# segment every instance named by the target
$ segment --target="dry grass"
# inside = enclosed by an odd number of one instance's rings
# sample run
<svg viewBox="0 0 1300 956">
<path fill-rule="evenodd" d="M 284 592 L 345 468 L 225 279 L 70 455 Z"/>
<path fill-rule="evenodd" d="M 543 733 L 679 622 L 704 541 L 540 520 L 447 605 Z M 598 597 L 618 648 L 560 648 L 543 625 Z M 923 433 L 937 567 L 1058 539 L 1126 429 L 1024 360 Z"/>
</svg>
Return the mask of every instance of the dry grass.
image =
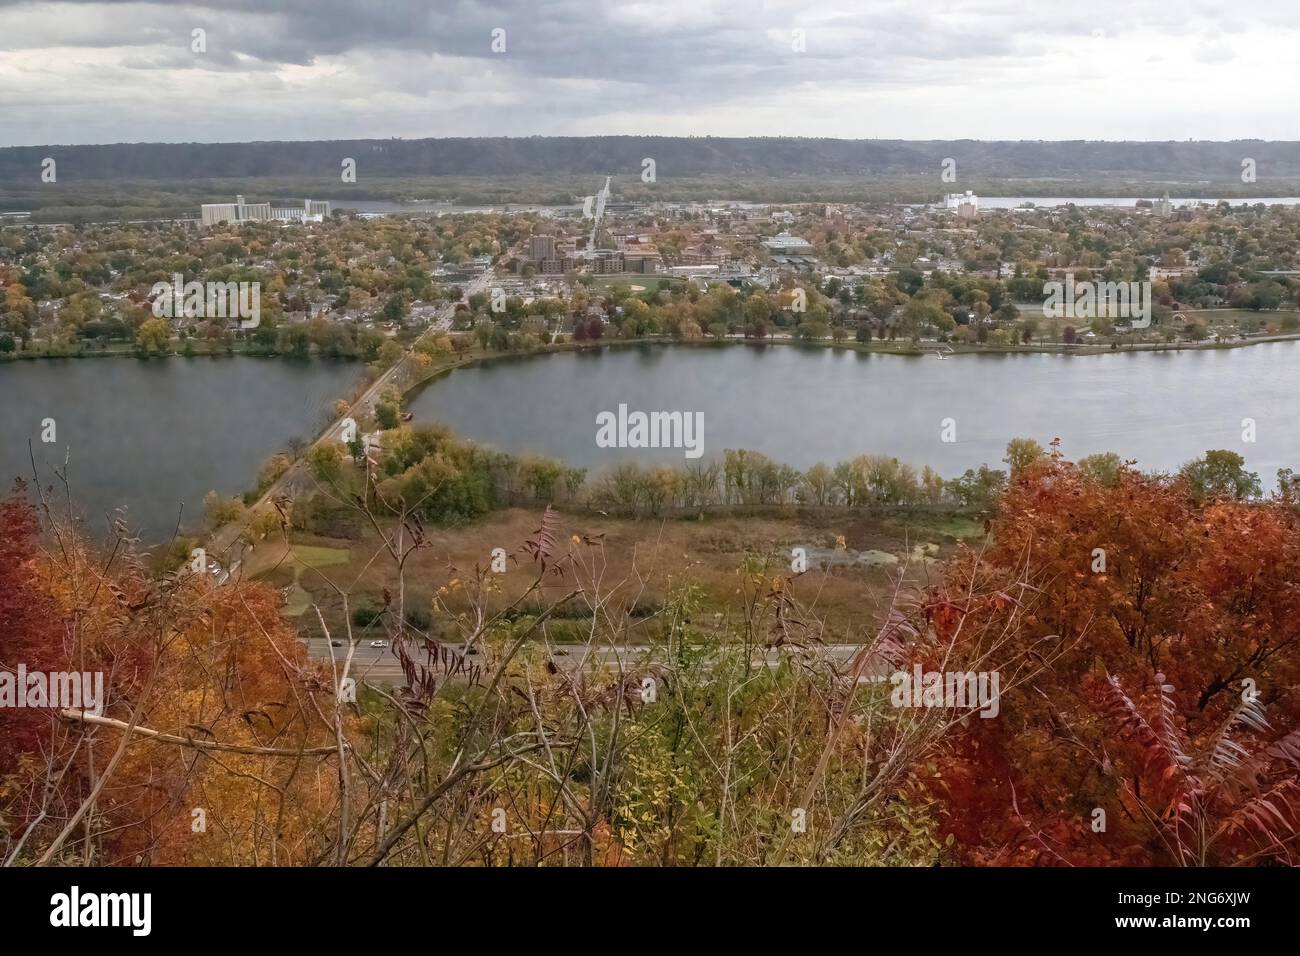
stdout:
<svg viewBox="0 0 1300 956">
<path fill-rule="evenodd" d="M 604 544 L 594 552 L 604 563 L 602 576 L 605 583 L 626 582 L 620 597 L 652 612 L 674 588 L 688 583 L 700 589 L 710 613 L 728 615 L 739 611 L 742 567 L 765 569 L 769 578 L 788 573 L 793 547 L 810 548 L 809 572 L 798 581 L 801 595 L 829 625 L 831 639 L 842 635 L 846 641 L 872 624 L 877 608 L 887 604 L 899 569 L 912 584 L 931 582 L 938 566 L 933 559 L 945 557 L 957 543 L 954 535 L 971 533 L 973 526 L 961 522 L 872 517 L 848 512 L 838 515 L 805 515 L 785 517 L 711 517 L 704 520 L 621 519 L 583 513 L 561 513 L 562 538 L 596 538 Z M 407 564 L 407 607 L 428 609 L 434 590 L 450 585 L 447 603 L 455 609 L 458 599 L 451 581 L 472 579 L 475 566 L 489 567 L 493 548 L 503 548 L 510 556 L 507 573 L 492 578 L 498 590 L 489 603 L 498 609 L 516 600 L 534 579 L 535 569 L 519 547 L 538 528 L 539 512 L 509 508 L 463 527 L 430 531 L 427 546 L 414 553 Z M 342 604 L 329 582 L 350 593 L 351 608 L 363 603 L 383 604 L 383 589 L 396 590 L 391 561 L 374 557 L 381 544 L 372 530 L 361 539 L 348 541 L 296 536 L 290 553 L 284 544 L 260 544 L 246 572 L 291 590 L 296 610 L 300 612 L 304 589 L 321 607 L 330 623 L 341 619 Z M 842 537 L 844 563 L 828 568 L 819 567 L 816 551 L 833 551 Z M 552 600 L 573 585 L 558 578 L 546 588 Z M 897 564 L 880 564 L 879 551 L 898 557 Z"/>
</svg>

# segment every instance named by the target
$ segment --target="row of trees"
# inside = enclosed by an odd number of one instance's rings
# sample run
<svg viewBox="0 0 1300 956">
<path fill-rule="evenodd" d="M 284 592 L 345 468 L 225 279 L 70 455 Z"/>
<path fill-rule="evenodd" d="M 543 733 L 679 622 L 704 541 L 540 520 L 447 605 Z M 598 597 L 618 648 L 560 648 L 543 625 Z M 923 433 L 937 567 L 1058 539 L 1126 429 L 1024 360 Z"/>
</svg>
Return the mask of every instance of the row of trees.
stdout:
<svg viewBox="0 0 1300 956">
<path fill-rule="evenodd" d="M 538 455 L 517 456 L 459 440 L 445 425 L 398 428 L 396 405 L 380 402 L 381 427 L 389 428 L 378 468 L 380 499 L 405 505 L 432 519 L 469 520 L 496 508 L 524 501 L 557 501 L 636 513 L 659 514 L 668 509 L 795 505 L 850 508 L 923 507 L 984 511 L 993 506 L 1011 479 L 1031 465 L 1049 457 L 1049 451 L 1033 439 L 1012 439 L 1008 444 L 1001 469 L 983 465 L 946 480 L 928 465 L 919 469 L 892 456 L 865 454 L 830 465 L 817 463 L 802 471 L 750 449 L 726 449 L 721 459 L 659 465 L 625 461 L 591 476 L 584 470 Z M 1176 475 L 1198 502 L 1224 497 L 1238 501 L 1261 497 L 1263 487 L 1257 474 L 1246 470 L 1243 456 L 1227 450 L 1213 450 L 1183 466 Z M 317 479 L 330 485 L 349 478 L 342 468 L 343 452 L 335 446 L 319 446 L 312 452 L 310 465 Z M 1125 465 L 1117 454 L 1103 453 L 1083 457 L 1075 467 L 1092 480 L 1112 484 Z M 1300 497 L 1300 479 L 1283 470 L 1278 495 Z M 365 462 L 364 448 L 358 440 L 351 454 L 358 466 Z"/>
<path fill-rule="evenodd" d="M 657 513 L 666 507 L 686 509 L 713 506 L 756 506 L 793 504 L 854 507 L 954 504 L 973 508 L 989 501 L 1005 480 L 1005 473 L 996 471 L 970 472 L 962 479 L 946 482 L 928 466 L 920 472 L 890 456 L 862 455 L 832 466 L 819 463 L 804 471 L 776 462 L 756 450 L 725 450 L 722 461 L 691 463 L 684 466 L 648 466 L 626 461 L 594 477 L 589 492 L 591 502 L 602 507 Z"/>
<path fill-rule="evenodd" d="M 329 487 L 346 488 L 348 493 L 372 496 L 375 509 L 392 513 L 409 512 L 434 521 L 451 522 L 466 521 L 518 500 L 576 500 L 586 478 L 586 469 L 568 467 L 558 460 L 532 455 L 517 456 L 458 440 L 445 425 L 395 429 L 385 434 L 382 456 L 376 465 L 359 438 L 350 448 L 353 470 L 344 469 L 345 454 L 339 445 L 318 445 L 309 453 L 308 464 L 316 480 Z"/>
<path fill-rule="evenodd" d="M 347 484 L 351 493 L 359 493 L 367 467 L 377 473 L 372 484 L 381 499 L 395 507 L 400 503 L 430 519 L 468 520 L 493 509 L 523 501 L 557 501 L 652 514 L 671 508 L 787 505 L 858 507 L 943 506 L 966 509 L 988 508 L 1006 484 L 1007 472 L 983 466 L 947 480 L 928 466 L 919 471 L 891 456 L 863 455 L 829 466 L 819 462 L 803 472 L 751 449 L 726 450 L 721 460 L 657 466 L 624 461 L 588 478 L 587 471 L 538 455 L 516 456 L 458 440 L 444 425 L 390 430 L 378 465 L 368 465 L 364 446 L 358 439 L 351 452 L 356 469 L 348 473 L 343 467 L 345 455 L 339 446 L 316 446 L 308 459 L 315 479 L 329 485 Z"/>
</svg>

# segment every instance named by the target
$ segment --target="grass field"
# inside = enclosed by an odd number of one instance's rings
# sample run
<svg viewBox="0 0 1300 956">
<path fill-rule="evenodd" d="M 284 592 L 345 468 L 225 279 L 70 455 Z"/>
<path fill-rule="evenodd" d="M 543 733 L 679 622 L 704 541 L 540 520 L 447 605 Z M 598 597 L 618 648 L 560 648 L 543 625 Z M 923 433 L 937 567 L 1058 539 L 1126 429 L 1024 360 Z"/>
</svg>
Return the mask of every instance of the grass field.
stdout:
<svg viewBox="0 0 1300 956">
<path fill-rule="evenodd" d="M 306 613 L 315 599 L 312 591 L 301 582 L 305 572 L 344 566 L 351 560 L 351 553 L 348 548 L 294 543 L 288 546 L 283 542 L 267 542 L 258 548 L 246 569 L 248 574 L 255 579 L 261 579 L 278 585 L 285 589 L 286 600 L 283 612 L 286 617 L 297 618 Z M 322 583 L 318 575 L 313 582 L 309 573 L 309 583 L 318 585 Z"/>
<path fill-rule="evenodd" d="M 644 290 L 648 289 L 652 290 L 658 288 L 659 282 L 664 282 L 670 287 L 681 287 L 686 281 L 680 278 L 657 275 L 626 274 L 619 275 L 593 276 L 592 288 L 603 293 L 615 286 L 623 286 L 636 291 L 633 287 L 640 286 Z"/>
<path fill-rule="evenodd" d="M 742 585 L 749 574 L 770 582 L 789 574 L 793 548 L 803 547 L 809 555 L 808 572 L 794 581 L 797 595 L 825 625 L 820 639 L 830 642 L 854 640 L 870 627 L 894 590 L 899 574 L 912 584 L 935 583 L 939 562 L 962 539 L 982 535 L 982 525 L 968 519 L 932 515 L 885 518 L 847 512 L 773 517 L 712 516 L 702 520 L 623 519 L 561 512 L 559 541 L 562 552 L 572 549 L 576 565 L 562 577 L 548 577 L 542 591 L 553 601 L 579 585 L 592 594 L 599 587 L 614 606 L 635 607 L 651 616 L 674 591 L 686 585 L 695 587 L 711 615 L 742 615 Z M 494 547 L 512 556 L 505 574 L 491 575 L 489 606 L 500 610 L 519 598 L 535 579 L 537 568 L 520 547 L 537 529 L 540 516 L 535 510 L 511 509 L 494 513 L 463 528 L 429 530 L 427 545 L 410 556 L 405 569 L 407 613 L 429 613 L 437 590 L 453 611 L 468 608 L 464 585 L 475 580 L 475 568 L 488 568 Z M 300 616 L 317 603 L 331 629 L 343 624 L 343 603 L 334 587 L 349 593 L 349 608 L 383 604 L 382 592 L 397 590 L 393 564 L 373 530 L 358 540 L 303 539 L 303 543 L 261 547 L 251 574 L 287 590 L 287 616 Z M 320 627 L 313 614 L 303 619 L 304 633 L 315 634 Z M 594 539 L 597 545 L 573 544 L 573 537 Z"/>
</svg>

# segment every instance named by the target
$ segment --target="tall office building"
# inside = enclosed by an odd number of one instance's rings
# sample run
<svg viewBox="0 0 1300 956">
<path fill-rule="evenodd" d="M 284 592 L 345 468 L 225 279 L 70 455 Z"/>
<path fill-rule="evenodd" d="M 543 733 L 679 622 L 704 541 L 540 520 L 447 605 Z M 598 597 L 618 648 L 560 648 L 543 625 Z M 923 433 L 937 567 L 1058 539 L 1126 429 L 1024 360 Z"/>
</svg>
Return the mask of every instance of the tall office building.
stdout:
<svg viewBox="0 0 1300 956">
<path fill-rule="evenodd" d="M 959 218 L 973 218 L 978 215 L 979 203 L 978 197 L 970 190 L 966 190 L 964 194 L 960 193 L 949 194 L 945 196 L 945 202 L 946 208 L 956 212 Z"/>
<path fill-rule="evenodd" d="M 535 235 L 530 238 L 530 259 L 535 261 L 555 259 L 555 237 L 548 235 Z"/>
</svg>

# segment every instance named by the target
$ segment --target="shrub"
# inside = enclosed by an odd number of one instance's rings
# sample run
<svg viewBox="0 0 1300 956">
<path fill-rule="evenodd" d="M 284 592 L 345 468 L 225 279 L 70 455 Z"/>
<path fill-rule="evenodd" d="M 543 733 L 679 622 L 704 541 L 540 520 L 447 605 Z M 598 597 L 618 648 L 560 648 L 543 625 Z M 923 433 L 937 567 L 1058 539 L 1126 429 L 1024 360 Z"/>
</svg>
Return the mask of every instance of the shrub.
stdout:
<svg viewBox="0 0 1300 956">
<path fill-rule="evenodd" d="M 383 611 L 369 604 L 362 604 L 353 609 L 351 617 L 354 626 L 361 628 L 368 628 L 381 618 Z"/>
</svg>

